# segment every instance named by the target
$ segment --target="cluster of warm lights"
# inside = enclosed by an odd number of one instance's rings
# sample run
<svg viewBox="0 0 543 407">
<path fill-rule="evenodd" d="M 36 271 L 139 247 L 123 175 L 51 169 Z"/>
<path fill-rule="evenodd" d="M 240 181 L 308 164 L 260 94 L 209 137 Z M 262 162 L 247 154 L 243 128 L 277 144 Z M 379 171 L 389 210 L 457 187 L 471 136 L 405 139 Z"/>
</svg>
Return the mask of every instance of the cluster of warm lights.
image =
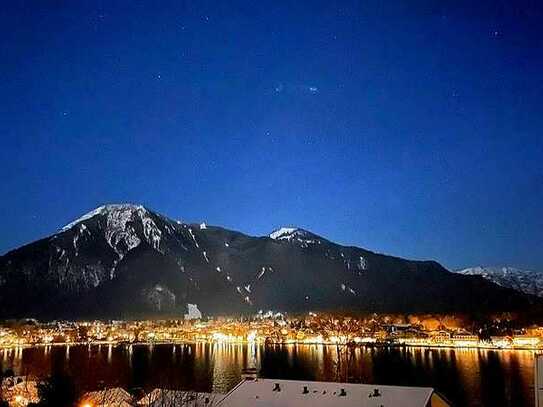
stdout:
<svg viewBox="0 0 543 407">
<path fill-rule="evenodd" d="M 93 344 L 107 344 L 111 345 L 137 343 L 188 343 L 199 342 L 222 343 L 265 343 L 341 345 L 352 344 L 369 344 L 381 342 L 406 346 L 513 349 L 543 349 L 543 327 L 527 329 L 515 335 L 496 336 L 486 341 L 480 340 L 478 336 L 456 325 L 448 328 L 430 319 L 399 322 L 388 317 L 367 319 L 323 317 L 311 312 L 303 318 L 288 318 L 283 315 L 267 317 L 263 314 L 252 320 L 240 320 L 233 318 L 221 318 L 193 321 L 170 320 L 158 321 L 69 322 L 50 324 L 38 324 L 21 332 L 7 327 L 0 327 L 0 348 L 21 348 L 38 344 L 52 345 Z"/>
<path fill-rule="evenodd" d="M 26 400 L 23 396 L 19 395 L 16 395 L 14 399 L 16 403 L 17 404 L 22 405 L 26 405 Z"/>
</svg>

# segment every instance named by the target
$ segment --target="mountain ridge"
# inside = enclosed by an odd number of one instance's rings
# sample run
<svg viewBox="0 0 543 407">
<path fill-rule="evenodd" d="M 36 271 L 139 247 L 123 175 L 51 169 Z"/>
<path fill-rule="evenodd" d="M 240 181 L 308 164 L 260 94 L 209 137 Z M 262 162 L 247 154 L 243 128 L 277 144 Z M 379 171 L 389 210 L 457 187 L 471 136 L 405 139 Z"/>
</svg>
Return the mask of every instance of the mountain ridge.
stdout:
<svg viewBox="0 0 543 407">
<path fill-rule="evenodd" d="M 399 311 L 404 312 L 470 312 L 527 309 L 540 300 L 497 285 L 477 276 L 467 276 L 451 273 L 434 260 L 416 261 L 381 254 L 353 246 L 342 246 L 301 228 L 281 228 L 265 236 L 252 236 L 217 226 L 177 221 L 137 204 L 111 204 L 101 206 L 70 222 L 57 233 L 0 256 L 0 317 L 53 317 L 66 316 L 129 317 L 141 315 L 184 315 L 187 303 L 197 304 L 205 315 L 248 313 L 270 309 L 291 312 L 324 311 L 363 312 Z"/>
<path fill-rule="evenodd" d="M 459 274 L 468 275 L 478 275 L 503 287 L 510 288 L 526 294 L 543 297 L 543 272 L 523 269 L 509 266 L 475 266 L 454 271 Z"/>
</svg>

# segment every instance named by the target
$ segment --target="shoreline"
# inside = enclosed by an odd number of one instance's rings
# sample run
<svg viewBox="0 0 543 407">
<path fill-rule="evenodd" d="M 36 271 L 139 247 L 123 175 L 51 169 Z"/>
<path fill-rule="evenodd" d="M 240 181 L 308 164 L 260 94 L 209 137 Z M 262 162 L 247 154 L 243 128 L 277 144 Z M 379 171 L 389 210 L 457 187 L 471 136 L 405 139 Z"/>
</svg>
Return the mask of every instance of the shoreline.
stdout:
<svg viewBox="0 0 543 407">
<path fill-rule="evenodd" d="M 123 342 L 99 341 L 101 342 L 64 342 L 46 343 L 24 344 L 20 345 L 0 346 L 0 351 L 22 349 L 56 347 L 87 346 L 107 346 L 118 347 L 166 345 L 197 345 L 201 344 L 220 345 L 262 345 L 266 347 L 271 346 L 314 346 L 362 348 L 408 348 L 431 349 L 464 350 L 522 351 L 531 351 L 537 353 L 543 353 L 543 347 L 497 347 L 489 345 L 473 346 L 457 346 L 446 344 L 441 345 L 439 344 L 427 345 L 415 344 L 381 343 L 339 344 L 333 343 L 301 342 L 281 342 L 273 343 L 242 341 L 179 341 L 133 342 L 129 343 Z"/>
</svg>

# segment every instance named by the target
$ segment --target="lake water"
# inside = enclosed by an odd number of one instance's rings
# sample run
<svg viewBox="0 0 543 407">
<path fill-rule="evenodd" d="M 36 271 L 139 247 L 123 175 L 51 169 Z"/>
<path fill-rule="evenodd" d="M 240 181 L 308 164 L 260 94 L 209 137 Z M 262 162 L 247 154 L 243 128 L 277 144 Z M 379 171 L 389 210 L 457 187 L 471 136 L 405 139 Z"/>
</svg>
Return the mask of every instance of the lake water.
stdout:
<svg viewBox="0 0 543 407">
<path fill-rule="evenodd" d="M 274 346 L 227 344 L 191 344 L 179 345 L 59 346 L 4 350 L 0 350 L 0 362 L 3 369 L 12 368 L 15 373 L 43 376 L 59 369 L 68 370 L 81 390 L 92 390 L 105 385 L 148 389 L 160 386 L 198 391 L 226 392 L 238 382 L 243 368 L 258 367 L 261 377 L 328 381 L 343 381 L 367 383 L 434 387 L 457 406 L 521 407 L 534 405 L 534 390 L 533 375 L 534 353 L 529 351 L 510 351 L 404 348 L 358 348 L 339 352 L 335 346 L 310 345 L 278 345 Z"/>
</svg>

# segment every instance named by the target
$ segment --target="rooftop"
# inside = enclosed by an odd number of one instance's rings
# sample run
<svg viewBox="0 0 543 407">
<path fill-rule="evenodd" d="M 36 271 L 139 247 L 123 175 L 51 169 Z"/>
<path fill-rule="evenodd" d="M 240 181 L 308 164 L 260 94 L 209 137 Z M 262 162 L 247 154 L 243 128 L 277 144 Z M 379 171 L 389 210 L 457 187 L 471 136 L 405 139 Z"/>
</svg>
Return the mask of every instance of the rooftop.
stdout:
<svg viewBox="0 0 543 407">
<path fill-rule="evenodd" d="M 260 379 L 243 381 L 228 393 L 219 404 L 220 407 L 242 407 L 247 406 L 256 407 L 260 406 L 273 407 L 298 407 L 302 406 L 321 407 L 356 407 L 427 407 L 436 401 L 436 405 L 445 407 L 449 405 L 435 393 L 433 388 L 425 387 L 409 387 L 343 383 Z"/>
</svg>

